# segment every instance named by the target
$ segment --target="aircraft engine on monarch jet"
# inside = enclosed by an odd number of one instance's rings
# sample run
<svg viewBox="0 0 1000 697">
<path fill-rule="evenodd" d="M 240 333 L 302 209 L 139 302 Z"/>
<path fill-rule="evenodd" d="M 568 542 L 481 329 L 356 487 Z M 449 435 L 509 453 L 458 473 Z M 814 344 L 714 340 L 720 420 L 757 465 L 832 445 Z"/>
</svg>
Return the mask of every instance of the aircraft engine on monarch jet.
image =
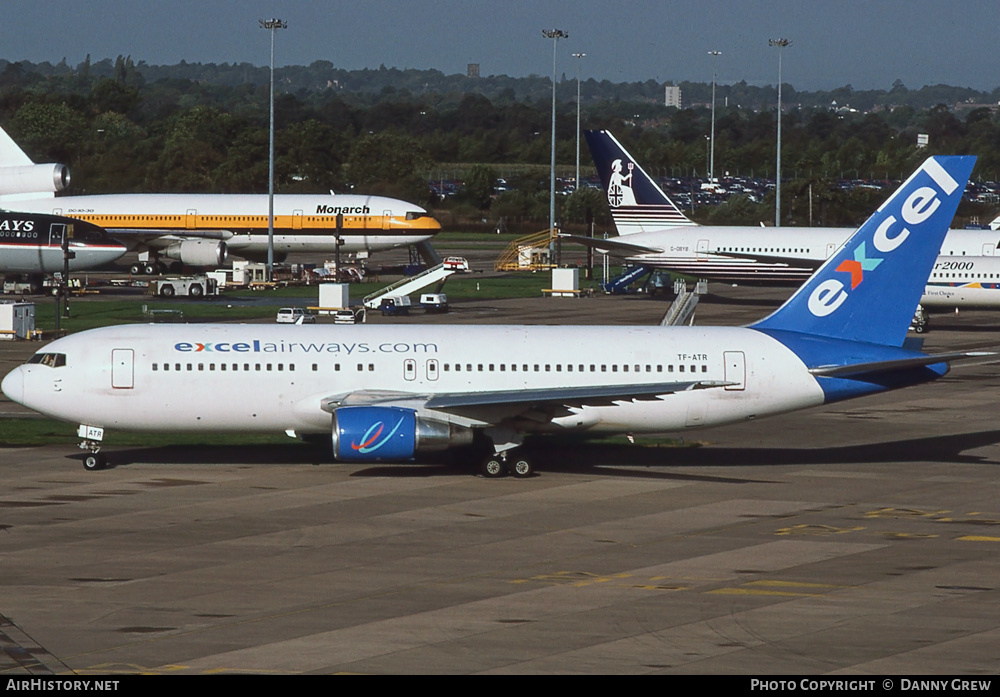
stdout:
<svg viewBox="0 0 1000 697">
<path fill-rule="evenodd" d="M 170 245 L 161 251 L 160 255 L 183 263 L 190 266 L 211 267 L 218 267 L 225 263 L 228 253 L 226 242 L 211 240 L 186 240 Z"/>
<path fill-rule="evenodd" d="M 334 458 L 338 460 L 363 462 L 367 461 L 410 460 L 418 453 L 440 451 L 456 446 L 471 445 L 473 441 L 473 433 L 471 429 L 420 416 L 414 410 L 397 407 L 353 406 L 336 408 L 333 413 L 332 443 Z"/>
</svg>

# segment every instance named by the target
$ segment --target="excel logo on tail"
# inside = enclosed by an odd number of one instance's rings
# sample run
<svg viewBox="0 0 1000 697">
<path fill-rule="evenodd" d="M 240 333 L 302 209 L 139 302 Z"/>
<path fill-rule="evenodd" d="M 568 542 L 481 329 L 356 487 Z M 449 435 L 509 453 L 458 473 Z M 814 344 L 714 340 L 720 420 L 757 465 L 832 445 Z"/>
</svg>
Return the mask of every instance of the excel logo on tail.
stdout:
<svg viewBox="0 0 1000 697">
<path fill-rule="evenodd" d="M 850 253 L 850 258 L 844 259 L 833 269 L 835 276 L 822 281 L 812 291 L 808 300 L 808 309 L 815 317 L 825 317 L 836 311 L 847 299 L 850 293 L 863 283 L 867 273 L 875 270 L 898 248 L 908 239 L 911 230 L 905 225 L 914 226 L 923 223 L 937 210 L 941 203 L 939 192 L 949 196 L 958 188 L 958 184 L 938 162 L 931 158 L 900 188 L 901 193 L 913 179 L 922 172 L 927 174 L 940 190 L 927 186 L 921 186 L 908 195 L 899 212 L 903 222 L 902 226 L 893 214 L 885 215 L 877 227 L 871 240 L 874 250 L 870 252 L 867 248 L 867 240 L 860 242 Z M 897 196 L 892 196 L 879 210 L 879 214 L 896 200 Z M 878 220 L 878 215 L 871 220 Z"/>
<path fill-rule="evenodd" d="M 382 434 L 385 429 L 385 422 L 381 421 L 374 423 L 365 433 L 362 437 L 360 444 L 352 441 L 351 446 L 352 449 L 362 454 L 368 454 L 376 451 L 389 442 L 402 425 L 404 419 L 402 416 L 390 432 L 382 436 Z"/>
<path fill-rule="evenodd" d="M 851 282 L 851 290 L 855 289 L 863 280 L 865 271 L 869 271 L 878 267 L 882 262 L 884 258 L 866 258 L 866 242 L 861 242 L 854 252 L 854 258 L 842 261 L 836 268 L 836 272 L 845 272 L 850 274 Z"/>
</svg>

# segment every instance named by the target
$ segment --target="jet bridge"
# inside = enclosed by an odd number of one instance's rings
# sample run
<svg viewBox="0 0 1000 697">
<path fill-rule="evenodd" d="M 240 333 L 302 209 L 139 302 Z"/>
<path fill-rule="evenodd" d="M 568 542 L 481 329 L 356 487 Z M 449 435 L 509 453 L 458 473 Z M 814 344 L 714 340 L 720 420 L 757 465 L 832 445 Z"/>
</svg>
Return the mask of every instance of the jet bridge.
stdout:
<svg viewBox="0 0 1000 697">
<path fill-rule="evenodd" d="M 447 277 L 454 273 L 454 270 L 445 268 L 443 264 L 439 264 L 414 276 L 401 279 L 390 285 L 364 297 L 363 304 L 367 309 L 378 309 L 383 298 L 394 296 L 408 296 L 436 283 L 442 285 Z"/>
</svg>

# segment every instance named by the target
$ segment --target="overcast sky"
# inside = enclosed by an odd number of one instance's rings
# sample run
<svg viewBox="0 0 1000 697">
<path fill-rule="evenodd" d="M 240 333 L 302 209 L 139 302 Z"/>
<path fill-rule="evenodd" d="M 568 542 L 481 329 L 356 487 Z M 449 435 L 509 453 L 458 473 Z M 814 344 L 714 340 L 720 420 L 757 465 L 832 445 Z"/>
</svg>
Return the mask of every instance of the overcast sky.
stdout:
<svg viewBox="0 0 1000 697">
<path fill-rule="evenodd" d="M 468 62 L 480 63 L 482 75 L 550 75 L 552 68 L 552 42 L 542 37 L 541 29 L 559 28 L 570 34 L 558 43 L 557 71 L 575 79 L 577 66 L 571 53 L 587 53 L 580 66 L 583 76 L 616 81 L 711 81 L 710 49 L 724 52 L 716 61 L 720 83 L 776 84 L 779 50 L 768 46 L 768 39 L 788 37 L 793 45 L 783 50 L 782 78 L 797 89 L 828 89 L 850 84 L 856 89 L 888 89 L 897 78 L 911 89 L 938 83 L 989 90 L 1000 86 L 1000 62 L 996 58 L 996 38 L 1000 17 L 1000 0 L 659 0 L 312 0 L 278 1 L 243 0 L 1 0 L 0 5 L 0 59 L 80 63 L 89 53 L 94 61 L 124 55 L 153 64 L 173 64 L 181 61 L 268 64 L 268 33 L 258 27 L 258 19 L 276 17 L 289 23 L 276 37 L 276 65 L 305 64 L 322 59 L 349 70 L 367 67 L 434 68 L 447 73 L 464 73 Z"/>
</svg>

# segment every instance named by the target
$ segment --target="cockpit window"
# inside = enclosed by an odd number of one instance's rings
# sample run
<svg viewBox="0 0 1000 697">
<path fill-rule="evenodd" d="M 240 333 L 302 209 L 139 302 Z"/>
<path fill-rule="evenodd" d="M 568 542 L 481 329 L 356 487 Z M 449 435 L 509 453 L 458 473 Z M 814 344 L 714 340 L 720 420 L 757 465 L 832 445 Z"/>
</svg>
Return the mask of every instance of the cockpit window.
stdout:
<svg viewBox="0 0 1000 697">
<path fill-rule="evenodd" d="M 429 213 L 421 211 L 410 211 L 406 213 L 405 220 L 414 220 L 425 217 L 429 217 L 430 215 Z"/>
<path fill-rule="evenodd" d="M 27 364 L 39 364 L 51 367 L 62 367 L 66 365 L 66 355 L 59 353 L 36 353 L 27 360 Z"/>
</svg>

